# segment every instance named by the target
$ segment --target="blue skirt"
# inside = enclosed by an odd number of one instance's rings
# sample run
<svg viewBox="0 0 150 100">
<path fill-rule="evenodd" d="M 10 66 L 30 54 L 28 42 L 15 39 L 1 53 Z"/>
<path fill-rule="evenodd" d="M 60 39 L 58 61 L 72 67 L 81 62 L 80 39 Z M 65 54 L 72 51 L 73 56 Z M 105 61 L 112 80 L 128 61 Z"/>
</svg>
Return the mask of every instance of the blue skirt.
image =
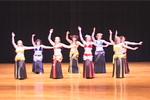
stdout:
<svg viewBox="0 0 150 100">
<path fill-rule="evenodd" d="M 95 73 L 106 73 L 106 67 L 105 56 L 105 52 L 103 51 L 98 51 L 100 52 L 96 52 L 95 57 L 94 69 Z"/>
<path fill-rule="evenodd" d="M 56 62 L 56 63 L 52 65 L 50 76 L 50 78 L 56 79 L 60 79 L 63 78 L 62 67 L 61 66 L 61 62 L 57 61 Z"/>
<path fill-rule="evenodd" d="M 34 61 L 33 63 L 32 72 L 37 73 L 35 74 L 44 73 L 44 70 L 42 61 Z"/>
<path fill-rule="evenodd" d="M 25 65 L 25 61 L 16 61 L 15 64 L 14 71 L 14 75 L 16 79 L 22 80 L 27 78 L 26 68 Z"/>
</svg>

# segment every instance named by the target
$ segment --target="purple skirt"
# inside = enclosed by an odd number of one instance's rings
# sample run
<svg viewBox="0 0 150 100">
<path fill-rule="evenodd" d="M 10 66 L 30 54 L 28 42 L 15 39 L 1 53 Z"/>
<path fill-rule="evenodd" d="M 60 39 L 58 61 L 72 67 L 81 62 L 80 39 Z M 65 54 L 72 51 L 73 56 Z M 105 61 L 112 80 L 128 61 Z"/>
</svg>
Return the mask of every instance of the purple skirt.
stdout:
<svg viewBox="0 0 150 100">
<path fill-rule="evenodd" d="M 42 61 L 34 61 L 33 63 L 32 72 L 37 73 L 35 74 L 44 73 L 44 70 Z"/>
</svg>

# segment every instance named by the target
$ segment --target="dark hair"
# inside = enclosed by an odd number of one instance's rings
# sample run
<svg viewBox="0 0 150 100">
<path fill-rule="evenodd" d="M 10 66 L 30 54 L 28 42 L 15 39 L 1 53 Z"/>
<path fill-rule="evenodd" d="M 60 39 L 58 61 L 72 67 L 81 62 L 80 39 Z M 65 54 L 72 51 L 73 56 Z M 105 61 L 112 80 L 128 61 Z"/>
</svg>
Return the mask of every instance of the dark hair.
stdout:
<svg viewBox="0 0 150 100">
<path fill-rule="evenodd" d="M 126 40 L 125 36 L 121 35 L 123 36 L 120 36 L 121 41 L 124 37 Z"/>
<path fill-rule="evenodd" d="M 71 35 L 70 37 L 71 39 L 75 38 L 78 39 L 78 35 Z"/>
</svg>

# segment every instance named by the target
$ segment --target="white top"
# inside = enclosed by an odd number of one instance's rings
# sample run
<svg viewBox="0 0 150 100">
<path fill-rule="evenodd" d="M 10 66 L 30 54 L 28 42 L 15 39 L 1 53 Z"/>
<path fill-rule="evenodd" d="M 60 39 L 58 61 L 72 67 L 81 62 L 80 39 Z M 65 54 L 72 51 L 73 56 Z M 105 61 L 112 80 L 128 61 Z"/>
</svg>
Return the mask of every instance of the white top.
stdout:
<svg viewBox="0 0 150 100">
<path fill-rule="evenodd" d="M 54 55 L 57 56 L 62 55 L 60 46 L 59 48 L 55 48 L 54 51 Z"/>
<path fill-rule="evenodd" d="M 96 47 L 96 51 L 104 51 L 103 46 L 104 40 L 96 40 L 94 43 L 94 44 Z"/>
<path fill-rule="evenodd" d="M 42 56 L 43 48 L 40 46 L 34 49 L 34 53 L 33 60 L 36 61 L 42 61 L 43 59 L 43 54 Z"/>
<path fill-rule="evenodd" d="M 40 45 L 39 47 L 35 48 L 34 51 L 34 55 L 42 55 L 43 49 Z"/>
</svg>

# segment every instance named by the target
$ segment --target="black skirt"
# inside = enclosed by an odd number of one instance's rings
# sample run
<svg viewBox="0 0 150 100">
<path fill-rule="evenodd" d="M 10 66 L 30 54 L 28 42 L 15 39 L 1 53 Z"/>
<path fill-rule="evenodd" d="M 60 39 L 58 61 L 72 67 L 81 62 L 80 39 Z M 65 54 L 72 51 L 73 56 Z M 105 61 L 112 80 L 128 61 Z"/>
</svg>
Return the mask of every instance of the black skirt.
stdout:
<svg viewBox="0 0 150 100">
<path fill-rule="evenodd" d="M 68 70 L 68 72 L 73 73 L 79 73 L 78 64 L 78 60 L 74 59 L 70 59 L 70 64 Z"/>
<path fill-rule="evenodd" d="M 91 79 L 94 78 L 94 69 L 93 62 L 89 60 L 85 60 L 83 66 L 83 78 Z"/>
<path fill-rule="evenodd" d="M 35 74 L 44 73 L 44 70 L 42 61 L 34 61 L 33 63 L 32 72 L 37 73 Z"/>
<path fill-rule="evenodd" d="M 124 78 L 125 76 L 125 60 L 127 59 L 123 58 L 115 58 L 114 60 L 113 69 L 113 73 L 112 77 L 119 78 Z"/>
<path fill-rule="evenodd" d="M 55 65 L 54 62 L 51 69 L 50 78 L 56 79 L 60 79 L 63 78 L 62 67 L 61 66 L 61 62 L 57 61 L 56 61 Z"/>
<path fill-rule="evenodd" d="M 94 69 L 95 73 L 106 73 L 106 67 L 105 56 L 105 52 L 103 51 L 98 51 L 100 52 L 96 52 L 95 57 Z"/>
<path fill-rule="evenodd" d="M 16 61 L 14 70 L 14 74 L 16 79 L 20 79 L 20 80 L 28 78 L 27 77 L 26 69 L 25 65 L 25 61 Z"/>
<path fill-rule="evenodd" d="M 128 64 L 127 57 L 125 60 L 125 74 L 129 74 L 130 72 L 129 65 Z"/>
</svg>

